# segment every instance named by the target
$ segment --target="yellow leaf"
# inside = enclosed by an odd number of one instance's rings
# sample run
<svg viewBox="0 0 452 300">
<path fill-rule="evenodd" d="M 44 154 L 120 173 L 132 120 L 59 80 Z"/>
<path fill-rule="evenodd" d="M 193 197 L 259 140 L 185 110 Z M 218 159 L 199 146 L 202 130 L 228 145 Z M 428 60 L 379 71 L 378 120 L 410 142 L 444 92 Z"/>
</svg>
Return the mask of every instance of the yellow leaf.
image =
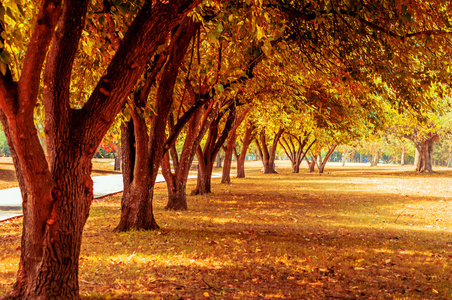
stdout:
<svg viewBox="0 0 452 300">
<path fill-rule="evenodd" d="M 204 297 L 209 298 L 210 296 L 208 292 L 204 292 L 203 295 Z"/>
<path fill-rule="evenodd" d="M 440 293 L 436 290 L 432 288 L 432 292 L 436 294 Z"/>
</svg>

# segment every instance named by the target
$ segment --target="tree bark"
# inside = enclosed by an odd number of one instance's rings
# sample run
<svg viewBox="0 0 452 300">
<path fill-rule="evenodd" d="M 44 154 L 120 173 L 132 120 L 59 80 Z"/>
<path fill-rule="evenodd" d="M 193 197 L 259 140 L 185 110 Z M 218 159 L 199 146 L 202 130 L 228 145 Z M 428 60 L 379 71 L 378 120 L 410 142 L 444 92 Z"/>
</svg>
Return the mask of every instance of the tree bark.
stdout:
<svg viewBox="0 0 452 300">
<path fill-rule="evenodd" d="M 219 132 L 219 125 L 222 118 L 225 114 L 220 113 L 216 119 L 210 123 L 208 136 L 203 150 L 200 145 L 197 148 L 196 153 L 198 160 L 198 167 L 197 184 L 196 188 L 192 191 L 191 195 L 206 194 L 211 193 L 211 179 L 214 160 L 219 151 L 227 138 L 236 118 L 236 99 L 233 99 L 227 107 L 228 116 L 221 134 Z"/>
<path fill-rule="evenodd" d="M 310 134 L 305 131 L 303 138 L 300 136 L 293 136 L 290 133 L 286 139 L 283 135 L 280 141 L 280 143 L 291 162 L 292 168 L 292 173 L 299 173 L 301 163 L 306 156 L 306 154 L 315 142 L 315 140 L 311 143 L 305 151 L 304 149 L 309 139 Z"/>
<path fill-rule="evenodd" d="M 221 168 L 223 167 L 222 163 L 223 165 L 223 160 L 224 158 L 222 154 L 221 155 L 221 151 L 220 150 L 216 157 L 216 168 Z"/>
<path fill-rule="evenodd" d="M 436 134 L 432 134 L 428 139 L 418 142 L 415 143 L 416 153 L 417 151 L 418 157 L 417 155 L 418 158 L 416 162 L 416 169 L 414 169 L 418 172 L 429 172 L 429 173 L 433 172 L 432 159 L 433 146 L 434 142 L 438 140 L 439 136 Z"/>
<path fill-rule="evenodd" d="M 162 169 L 162 173 L 166 181 L 168 194 L 168 201 L 165 207 L 168 210 L 187 210 L 188 208 L 186 192 L 186 186 L 190 169 L 195 153 L 195 148 L 194 146 L 197 142 L 200 130 L 199 126 L 200 118 L 202 114 L 198 111 L 192 118 L 189 123 L 187 134 L 184 140 L 184 144 L 180 158 L 178 156 L 174 144 L 171 150 L 166 153 L 163 160 Z M 173 161 L 174 173 L 171 170 L 170 153 Z"/>
<path fill-rule="evenodd" d="M 136 111 L 142 107 L 138 106 L 132 110 L 132 120 L 122 125 L 123 163 L 123 175 L 124 189 L 121 204 L 121 213 L 120 222 L 114 231 L 126 231 L 132 229 L 140 229 L 149 230 L 159 228 L 154 218 L 150 201 L 151 196 L 150 191 L 150 183 L 152 174 L 149 166 L 147 152 L 147 146 L 149 142 L 149 137 L 147 133 L 147 128 L 145 120 L 139 116 L 138 111 Z M 135 97 L 139 97 L 136 93 Z"/>
<path fill-rule="evenodd" d="M 309 172 L 311 173 L 315 171 L 316 161 L 318 157 L 318 155 L 313 155 L 315 156 L 311 156 L 311 161 L 307 160 L 309 159 L 306 160 L 308 165 Z"/>
<path fill-rule="evenodd" d="M 111 125 L 116 115 L 124 105 L 125 97 L 133 87 L 144 68 L 145 62 L 166 39 L 170 31 L 199 1 L 184 1 L 154 4 L 147 0 L 125 35 L 124 41 L 83 109 L 71 110 L 69 95 L 72 68 L 84 23 L 88 1 L 54 1 L 44 0 L 41 5 L 24 60 L 19 81 L 14 83 L 8 73 L 0 75 L 0 105 L 3 124 L 8 131 L 7 138 L 15 157 L 14 162 L 23 198 L 24 215 L 21 251 L 17 281 L 7 299 L 79 299 L 78 274 L 78 265 L 82 234 L 93 196 L 91 175 L 91 159 L 103 136 Z M 41 75 L 45 59 L 47 64 L 44 73 L 44 98 L 46 143 L 49 154 L 46 158 L 34 125 L 33 114 L 41 81 Z M 52 39 L 52 49 L 48 51 Z"/>
<path fill-rule="evenodd" d="M 188 208 L 186 193 L 186 186 L 190 169 L 197 149 L 209 127 L 210 124 L 218 113 L 219 106 L 214 106 L 213 103 L 209 103 L 209 105 L 204 111 L 200 110 L 196 111 L 189 121 L 187 133 L 186 138 L 185 136 L 182 152 L 179 159 L 174 143 L 170 150 L 172 151 L 165 155 L 162 167 L 162 173 L 167 184 L 168 196 L 168 201 L 165 209 L 170 210 L 187 210 Z M 170 154 L 172 156 L 174 172 L 171 169 L 170 159 L 169 161 Z"/>
<path fill-rule="evenodd" d="M 118 171 L 121 170 L 121 144 L 119 140 L 116 144 L 115 155 L 114 166 L 114 170 Z"/>
<path fill-rule="evenodd" d="M 233 152 L 236 142 L 237 137 L 236 130 L 232 130 L 227 139 L 227 143 L 225 152 L 224 163 L 222 173 L 222 178 L 221 183 L 225 184 L 229 184 L 231 181 L 230 173 L 232 164 L 232 160 Z"/>
<path fill-rule="evenodd" d="M 330 157 L 336 149 L 337 145 L 332 145 L 334 146 L 330 146 L 327 153 L 323 159 L 322 158 L 321 154 L 321 150 L 319 150 L 318 157 L 318 162 L 316 159 L 315 161 L 317 164 L 319 174 L 322 174 L 324 171 L 324 169 Z"/>
<path fill-rule="evenodd" d="M 282 134 L 284 131 L 281 127 L 273 138 L 273 142 L 271 146 L 267 145 L 266 137 L 264 132 L 260 133 L 259 140 L 255 138 L 256 145 L 258 149 L 263 165 L 263 173 L 268 174 L 277 173 L 275 169 L 275 165 L 276 149 Z"/>
<path fill-rule="evenodd" d="M 452 167 L 452 144 L 449 148 L 449 154 L 448 158 L 447 167 L 450 168 Z"/>
<path fill-rule="evenodd" d="M 375 145 L 373 145 L 372 148 L 372 154 L 371 163 L 371 167 L 376 166 L 378 165 L 379 159 L 379 150 L 377 146 Z"/>
<path fill-rule="evenodd" d="M 149 135 L 148 136 L 146 123 L 136 110 L 132 110 L 132 115 L 134 126 L 136 150 L 136 157 L 132 180 L 128 189 L 129 193 L 123 193 L 120 222 L 114 230 L 119 231 L 125 231 L 133 229 L 139 229 L 150 230 L 159 228 L 154 218 L 152 204 L 155 181 L 163 158 L 166 135 L 166 126 L 173 101 L 173 91 L 179 68 L 182 63 L 191 40 L 201 24 L 193 22 L 190 18 L 186 18 L 173 33 L 171 47 L 168 59 L 162 73 L 156 96 L 155 109 L 157 113 L 151 118 Z M 135 109 L 144 109 L 153 82 L 156 77 L 150 76 L 142 89 L 135 93 Z"/>
<path fill-rule="evenodd" d="M 239 117 L 237 117 L 228 135 L 226 148 L 225 151 L 225 157 L 221 183 L 231 183 L 230 173 L 232 164 L 232 158 L 236 144 L 237 134 L 237 130 L 243 121 L 250 110 L 250 108 L 246 108 Z"/>
<path fill-rule="evenodd" d="M 404 166 L 405 164 L 405 147 L 402 143 L 401 156 L 401 166 Z"/>
<path fill-rule="evenodd" d="M 251 142 L 252 138 L 252 134 L 255 128 L 255 126 L 251 123 L 250 122 L 246 128 L 244 137 L 242 141 L 242 147 L 241 152 L 240 154 L 236 154 L 237 168 L 237 178 L 245 178 L 245 162 L 247 151 Z"/>
<path fill-rule="evenodd" d="M 433 172 L 432 161 L 432 157 L 431 157 L 433 150 L 433 145 L 436 140 L 437 142 L 440 136 L 436 133 L 429 133 L 426 138 L 422 139 L 418 139 L 417 132 L 412 133 L 414 134 L 405 135 L 405 137 L 414 142 L 415 148 L 415 172 Z"/>
</svg>

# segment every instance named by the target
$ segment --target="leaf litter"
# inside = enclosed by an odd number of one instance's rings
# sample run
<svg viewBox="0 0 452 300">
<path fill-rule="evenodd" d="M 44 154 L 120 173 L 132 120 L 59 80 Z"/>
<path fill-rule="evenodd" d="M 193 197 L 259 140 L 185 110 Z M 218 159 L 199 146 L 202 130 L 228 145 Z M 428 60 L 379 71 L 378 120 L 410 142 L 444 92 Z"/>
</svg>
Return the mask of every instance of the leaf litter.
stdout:
<svg viewBox="0 0 452 300">
<path fill-rule="evenodd" d="M 332 168 L 321 177 L 303 170 L 300 174 L 291 174 L 289 169 L 281 167 L 276 175 L 265 175 L 252 168 L 245 179 L 234 179 L 232 185 L 221 185 L 217 179 L 213 179 L 213 195 L 188 197 L 189 210 L 181 212 L 165 212 L 166 192 L 165 184 L 159 184 L 155 193 L 155 215 L 162 230 L 147 232 L 112 233 L 119 220 L 120 194 L 94 201 L 84 234 L 79 274 L 82 299 L 251 299 L 255 298 L 284 299 L 452 299 L 452 235 L 450 187 L 452 183 L 452 173 L 446 170 L 430 175 L 413 176 L 409 169 L 397 167 L 368 169 Z M 21 220 L 15 220 L 0 224 L 0 296 L 9 291 L 14 280 L 20 253 Z M 192 189 L 195 183 L 191 180 L 188 189 Z"/>
</svg>

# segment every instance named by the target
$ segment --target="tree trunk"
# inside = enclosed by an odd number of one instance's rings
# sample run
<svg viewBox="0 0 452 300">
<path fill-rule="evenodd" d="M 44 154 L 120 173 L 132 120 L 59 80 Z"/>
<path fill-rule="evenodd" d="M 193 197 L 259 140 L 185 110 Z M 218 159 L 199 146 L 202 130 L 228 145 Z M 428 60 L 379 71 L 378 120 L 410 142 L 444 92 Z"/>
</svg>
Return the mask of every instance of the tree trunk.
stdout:
<svg viewBox="0 0 452 300">
<path fill-rule="evenodd" d="M 147 150 L 148 138 L 145 120 L 141 118 L 135 110 L 132 111 L 132 120 L 122 125 L 122 131 L 123 175 L 124 189 L 121 204 L 121 214 L 120 221 L 114 231 L 126 231 L 132 229 L 142 229 L 149 230 L 159 228 L 153 216 L 151 204 L 149 200 L 151 196 L 150 191 L 150 179 L 151 173 L 147 159 Z"/>
<path fill-rule="evenodd" d="M 304 152 L 304 148 L 307 144 L 310 134 L 304 131 L 303 141 L 301 136 L 295 136 L 289 133 L 287 139 L 284 135 L 280 140 L 280 144 L 283 148 L 285 152 L 287 157 L 290 159 L 292 167 L 292 173 L 299 173 L 301 163 L 305 157 L 307 153 L 316 140 L 314 140 Z"/>
<path fill-rule="evenodd" d="M 216 167 L 218 168 L 222 168 L 223 166 L 222 167 L 223 159 L 223 154 L 222 156 L 221 152 L 220 150 L 216 157 Z"/>
<path fill-rule="evenodd" d="M 267 145 L 266 137 L 264 132 L 260 134 L 259 139 L 255 139 L 256 145 L 258 149 L 263 165 L 263 173 L 268 174 L 277 173 L 275 168 L 275 164 L 276 150 L 280 138 L 284 130 L 280 128 L 273 138 L 273 142 L 271 146 Z"/>
<path fill-rule="evenodd" d="M 433 172 L 432 162 L 432 158 L 433 146 L 434 142 L 438 140 L 438 136 L 439 135 L 435 134 L 428 139 L 427 139 L 421 142 L 416 142 L 415 145 L 417 157 L 416 164 L 416 169 L 414 169 L 418 172 L 429 172 L 429 173 Z"/>
<path fill-rule="evenodd" d="M 171 167 L 168 155 L 165 155 L 164 162 L 162 166 L 162 173 L 167 183 L 168 195 L 168 202 L 165 209 L 172 210 L 184 210 L 188 209 L 186 194 L 186 185 L 190 169 L 195 155 L 199 145 L 201 142 L 211 123 L 218 113 L 220 106 L 213 103 L 210 99 L 205 106 L 207 106 L 204 112 L 201 110 L 202 106 L 199 107 L 189 119 L 187 134 L 184 140 L 182 152 L 179 159 L 174 143 L 170 148 L 170 154 L 173 160 L 174 173 L 171 171 Z"/>
<path fill-rule="evenodd" d="M 191 195 L 202 195 L 206 194 L 211 193 L 211 180 L 213 167 L 213 163 L 210 159 L 204 162 L 203 159 L 202 155 L 199 150 L 197 151 L 198 161 L 198 165 L 197 184 L 196 189 L 192 191 Z M 199 149 L 200 147 L 197 148 Z"/>
<path fill-rule="evenodd" d="M 233 130 L 229 135 L 227 142 L 225 153 L 223 170 L 221 183 L 225 183 L 229 184 L 231 181 L 230 173 L 232 164 L 232 160 L 233 152 L 236 142 L 237 137 L 236 130 Z"/>
<path fill-rule="evenodd" d="M 182 152 L 179 158 L 174 145 L 171 149 L 170 153 L 166 152 L 162 166 L 162 173 L 167 184 L 168 196 L 168 202 L 164 209 L 171 210 L 187 210 L 188 208 L 186 193 L 186 186 L 190 169 L 196 152 L 197 147 L 203 137 L 206 130 L 203 126 L 201 120 L 202 112 L 198 111 L 190 119 L 186 136 L 184 142 Z M 173 161 L 174 173 L 171 171 L 170 154 L 171 154 Z M 210 113 L 209 109 L 206 113 Z"/>
<path fill-rule="evenodd" d="M 376 166 L 378 165 L 379 157 L 378 153 L 375 153 L 372 155 L 371 166 Z"/>
<path fill-rule="evenodd" d="M 451 168 L 452 166 L 452 147 L 450 147 L 449 150 L 449 155 L 447 165 L 448 168 Z"/>
<path fill-rule="evenodd" d="M 228 116 L 220 136 L 219 133 L 219 125 L 224 113 L 220 113 L 215 120 L 210 123 L 208 136 L 203 150 L 200 145 L 197 148 L 196 153 L 198 160 L 198 169 L 197 184 L 196 188 L 192 191 L 191 195 L 206 194 L 211 193 L 211 179 L 214 161 L 216 156 L 227 138 L 231 129 L 232 129 L 236 118 L 236 99 L 233 99 L 227 107 Z"/>
<path fill-rule="evenodd" d="M 225 150 L 225 158 L 223 170 L 221 183 L 231 183 L 230 173 L 232 164 L 232 158 L 235 151 L 237 136 L 237 130 L 243 121 L 250 110 L 250 108 L 246 108 L 239 117 L 235 116 L 236 118 L 231 129 L 228 134 L 227 140 L 227 144 Z M 234 155 L 238 158 L 237 153 Z M 246 151 L 245 154 L 246 156 Z"/>
<path fill-rule="evenodd" d="M 173 91 L 179 68 L 182 63 L 191 40 L 200 25 L 189 18 L 185 18 L 179 26 L 178 30 L 174 31 L 172 37 L 174 42 L 169 50 L 168 59 L 163 69 L 156 95 L 155 108 L 157 113 L 151 118 L 149 135 L 148 136 L 146 123 L 137 110 L 144 108 L 155 78 L 152 74 L 156 74 L 160 69 L 152 70 L 143 87 L 135 92 L 134 99 L 134 105 L 136 109 L 132 109 L 132 117 L 134 126 L 136 159 L 132 170 L 133 178 L 131 182 L 124 181 L 125 185 L 130 183 L 130 188 L 124 187 L 123 197 L 121 207 L 121 221 L 115 229 L 117 231 L 126 231 L 132 229 L 139 229 L 150 230 L 159 228 L 154 217 L 152 204 L 155 181 L 163 158 L 166 133 L 166 126 L 173 100 Z"/>
<path fill-rule="evenodd" d="M 175 175 L 171 171 L 170 156 L 170 152 L 166 152 L 164 157 L 162 165 L 162 174 L 164 175 L 167 186 L 168 196 L 168 202 L 164 209 L 177 211 L 180 210 L 187 210 L 188 208 L 187 200 L 186 195 L 186 185 L 187 181 L 186 177 L 188 176 L 191 163 L 187 168 L 179 166 L 175 168 Z M 181 180 L 177 180 L 177 175 L 183 173 L 188 174 Z M 185 168 L 181 169 L 176 170 L 176 168 Z"/>
<path fill-rule="evenodd" d="M 34 130 L 28 131 L 26 135 L 19 138 L 23 139 L 22 144 L 17 144 L 16 137 L 18 124 L 13 121 L 7 121 L 6 116 L 0 111 L 0 117 L 16 169 L 16 173 L 21 189 L 24 218 L 22 234 L 21 251 L 17 280 L 13 288 L 13 292 L 4 299 L 50 299 L 56 296 L 71 299 L 79 297 L 78 288 L 78 262 L 83 228 L 87 218 L 92 198 L 92 181 L 89 175 L 91 171 L 91 156 L 80 157 L 76 162 L 71 158 L 72 153 L 79 153 L 81 149 L 73 145 L 60 143 L 49 152 L 49 156 L 55 176 L 51 179 L 51 174 L 45 171 L 46 161 L 44 151 L 40 146 L 39 139 Z M 20 157 L 26 151 L 34 150 L 33 160 L 25 161 Z M 33 185 L 33 181 L 39 182 L 39 185 Z M 57 156 L 59 161 L 54 161 Z M 74 211 L 79 212 L 74 216 Z"/>
<path fill-rule="evenodd" d="M 318 159 L 318 165 L 317 165 L 319 172 L 319 174 L 322 174 L 324 171 L 324 169 L 330 157 L 336 149 L 337 145 L 334 145 L 329 148 L 327 153 L 323 159 L 322 160 L 321 154 L 321 150 L 319 150 Z"/>
<path fill-rule="evenodd" d="M 242 148 L 241 152 L 237 157 L 237 178 L 245 178 L 245 161 L 247 152 L 252 139 L 252 134 L 255 128 L 255 126 L 251 123 L 250 122 L 246 128 L 244 137 L 242 141 Z"/>
<path fill-rule="evenodd" d="M 116 145 L 115 157 L 114 164 L 114 170 L 121 170 L 121 144 L 119 140 Z"/>
<path fill-rule="evenodd" d="M 259 153 L 257 149 L 255 149 L 254 152 L 254 161 L 258 161 L 262 158 L 259 156 Z"/>
<path fill-rule="evenodd" d="M 144 69 L 146 60 L 153 55 L 158 46 L 165 42 L 170 31 L 193 7 L 197 0 L 162 3 L 145 3 L 126 33 L 122 43 L 84 107 L 77 110 L 70 108 L 71 73 L 83 28 L 89 1 L 47 1 L 42 2 L 24 60 L 19 82 L 14 82 L 9 72 L 0 74 L 0 105 L 3 125 L 7 128 L 8 141 L 15 157 L 14 161 L 23 198 L 24 213 L 21 252 L 17 280 L 8 299 L 79 299 L 78 274 L 78 264 L 83 229 L 93 197 L 93 185 L 91 177 L 91 158 L 114 119 L 123 106 L 126 98 Z M 33 118 L 41 83 L 43 73 L 46 142 L 48 153 L 47 160 L 38 138 Z M 44 61 L 46 66 L 42 74 Z"/>
<path fill-rule="evenodd" d="M 357 152 L 358 151 L 354 150 L 353 149 L 350 161 L 352 162 L 356 162 L 357 156 Z"/>
<path fill-rule="evenodd" d="M 373 146 L 372 149 L 371 166 L 371 167 L 376 166 L 378 165 L 379 159 L 379 149 L 375 146 Z"/>
<path fill-rule="evenodd" d="M 345 167 L 346 160 L 348 159 L 349 153 L 348 151 L 344 151 L 344 152 L 342 156 L 342 166 Z"/>
<path fill-rule="evenodd" d="M 306 160 L 308 165 L 309 172 L 311 173 L 315 171 L 316 162 L 317 158 L 317 155 L 313 156 L 311 156 L 311 160 L 310 162 L 307 158 Z"/>
<path fill-rule="evenodd" d="M 404 166 L 405 164 L 405 147 L 406 146 L 402 145 L 401 154 L 401 166 Z"/>
</svg>

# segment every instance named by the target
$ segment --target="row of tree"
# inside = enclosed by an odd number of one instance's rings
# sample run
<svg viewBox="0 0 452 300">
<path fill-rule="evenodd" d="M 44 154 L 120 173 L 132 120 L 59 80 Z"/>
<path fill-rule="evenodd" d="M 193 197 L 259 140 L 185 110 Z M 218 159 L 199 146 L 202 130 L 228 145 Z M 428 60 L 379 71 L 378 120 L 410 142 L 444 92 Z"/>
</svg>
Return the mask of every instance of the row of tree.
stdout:
<svg viewBox="0 0 452 300">
<path fill-rule="evenodd" d="M 210 193 L 213 162 L 222 146 L 226 151 L 225 173 L 234 154 L 240 162 L 239 177 L 244 173 L 243 163 L 248 145 L 254 140 L 264 163 L 264 173 L 274 172 L 275 147 L 281 142 L 296 171 L 308 150 L 315 154 L 309 164 L 322 170 L 337 145 L 374 134 L 388 124 L 388 120 L 408 110 L 418 119 L 433 108 L 439 111 L 437 99 L 445 98 L 449 76 L 449 3 L 442 1 L 369 0 L 289 1 L 282 0 L 236 1 L 192 0 L 165 1 L 155 0 L 54 0 L 30 1 L 8 0 L 0 3 L 0 117 L 17 173 L 23 200 L 24 216 L 20 263 L 16 282 L 7 299 L 79 299 L 78 264 L 83 228 L 88 216 L 92 199 L 91 160 L 108 129 L 120 118 L 124 187 L 118 231 L 158 228 L 153 212 L 152 203 L 155 180 L 160 166 L 168 183 L 169 197 L 167 209 L 186 209 L 186 179 L 195 154 L 198 162 L 198 179 L 195 194 Z M 426 162 L 432 137 L 422 140 L 418 151 Z M 243 139 L 241 151 L 233 148 L 238 137 Z M 244 123 L 243 135 L 237 130 Z"/>
</svg>

